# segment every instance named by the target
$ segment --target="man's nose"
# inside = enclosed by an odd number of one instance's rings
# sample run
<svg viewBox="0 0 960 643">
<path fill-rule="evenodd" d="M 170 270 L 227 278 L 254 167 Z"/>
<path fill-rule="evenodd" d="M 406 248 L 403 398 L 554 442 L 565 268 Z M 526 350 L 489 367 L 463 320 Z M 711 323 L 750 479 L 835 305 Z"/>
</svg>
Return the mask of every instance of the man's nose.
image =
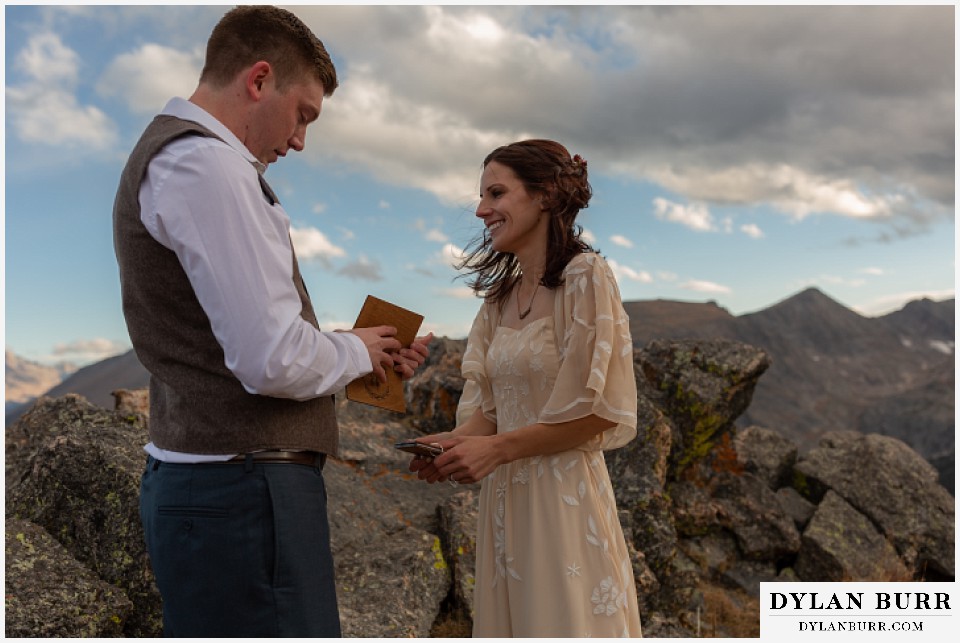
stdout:
<svg viewBox="0 0 960 643">
<path fill-rule="evenodd" d="M 288 142 L 289 147 L 299 152 L 303 150 L 305 146 L 306 128 L 299 125 L 291 137 Z"/>
</svg>

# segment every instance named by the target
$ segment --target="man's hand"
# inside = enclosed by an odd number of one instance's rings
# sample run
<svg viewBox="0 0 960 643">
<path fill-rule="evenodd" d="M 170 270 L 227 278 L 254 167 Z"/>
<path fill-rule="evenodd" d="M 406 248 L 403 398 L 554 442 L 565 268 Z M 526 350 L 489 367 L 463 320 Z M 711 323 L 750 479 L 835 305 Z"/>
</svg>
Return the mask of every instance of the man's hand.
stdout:
<svg viewBox="0 0 960 643">
<path fill-rule="evenodd" d="M 433 339 L 433 333 L 429 333 L 428 335 L 416 338 L 409 348 L 400 349 L 399 353 L 394 354 L 394 370 L 400 374 L 402 379 L 406 380 L 411 378 L 414 374 L 415 370 L 423 364 L 428 354 L 429 350 L 427 346 Z"/>
<path fill-rule="evenodd" d="M 381 382 L 386 382 L 386 375 L 385 368 L 394 367 L 395 363 L 394 357 L 402 346 L 396 338 L 397 328 L 390 326 L 377 326 L 366 328 L 356 328 L 345 332 L 353 333 L 361 339 L 368 350 L 373 367 L 373 371 Z"/>
</svg>

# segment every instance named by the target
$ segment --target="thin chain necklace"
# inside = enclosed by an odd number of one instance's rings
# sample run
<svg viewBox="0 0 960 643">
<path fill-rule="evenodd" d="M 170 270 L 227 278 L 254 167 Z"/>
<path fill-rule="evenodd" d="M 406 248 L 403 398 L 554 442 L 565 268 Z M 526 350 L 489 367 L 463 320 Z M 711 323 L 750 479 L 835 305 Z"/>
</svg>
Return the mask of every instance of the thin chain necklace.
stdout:
<svg viewBox="0 0 960 643">
<path fill-rule="evenodd" d="M 527 306 L 524 311 L 520 311 L 520 288 L 518 285 L 516 299 L 518 316 L 520 320 L 525 319 L 531 312 L 533 302 L 536 296 L 540 286 L 540 280 L 537 280 L 535 288 Z M 522 277 L 521 282 L 522 284 Z"/>
</svg>

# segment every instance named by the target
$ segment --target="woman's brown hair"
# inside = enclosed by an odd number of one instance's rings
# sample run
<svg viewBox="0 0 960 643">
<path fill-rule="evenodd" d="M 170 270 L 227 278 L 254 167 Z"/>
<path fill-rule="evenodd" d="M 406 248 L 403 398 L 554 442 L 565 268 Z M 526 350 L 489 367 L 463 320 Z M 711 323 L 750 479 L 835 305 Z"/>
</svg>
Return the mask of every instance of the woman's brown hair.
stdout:
<svg viewBox="0 0 960 643">
<path fill-rule="evenodd" d="M 511 169 L 522 183 L 530 196 L 541 198 L 544 210 L 550 215 L 545 272 L 539 283 L 551 289 L 562 285 L 562 272 L 571 259 L 578 254 L 593 251 L 592 247 L 581 238 L 583 228 L 575 223 L 575 219 L 581 209 L 588 207 L 592 192 L 588 179 L 587 162 L 578 155 L 572 157 L 564 146 L 554 141 L 542 139 L 531 139 L 499 147 L 486 156 L 483 167 L 494 161 Z M 489 234 L 485 231 L 467 246 L 464 258 L 456 268 L 467 270 L 468 284 L 477 294 L 482 293 L 485 299 L 502 305 L 520 277 L 520 266 L 514 254 L 494 251 Z"/>
</svg>

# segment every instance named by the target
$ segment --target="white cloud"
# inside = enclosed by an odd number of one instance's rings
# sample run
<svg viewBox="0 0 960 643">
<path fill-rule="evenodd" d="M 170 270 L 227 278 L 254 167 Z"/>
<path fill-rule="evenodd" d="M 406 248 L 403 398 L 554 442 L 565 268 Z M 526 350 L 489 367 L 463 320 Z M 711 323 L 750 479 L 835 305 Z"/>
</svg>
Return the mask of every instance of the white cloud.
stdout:
<svg viewBox="0 0 960 643">
<path fill-rule="evenodd" d="M 449 240 L 446 234 L 441 231 L 437 229 L 431 229 L 426 232 L 425 238 L 429 241 L 441 243 L 445 243 Z"/>
<path fill-rule="evenodd" d="M 709 281 L 699 280 L 689 280 L 678 285 L 679 287 L 688 290 L 705 293 L 724 294 L 728 294 L 732 292 L 729 287 Z"/>
<path fill-rule="evenodd" d="M 388 201 L 381 199 L 378 204 L 379 209 L 388 209 L 392 206 L 391 205 Z"/>
<path fill-rule="evenodd" d="M 762 230 L 755 224 L 745 224 L 740 226 L 740 230 L 745 234 L 750 237 L 754 239 L 759 239 L 765 236 Z"/>
<path fill-rule="evenodd" d="M 661 197 L 654 198 L 655 216 L 659 219 L 670 222 L 674 222 L 696 231 L 715 231 L 715 227 L 712 216 L 706 206 L 702 203 L 685 205 L 674 203 Z"/>
<path fill-rule="evenodd" d="M 851 179 L 819 176 L 801 168 L 785 164 L 770 165 L 753 163 L 737 166 L 714 168 L 690 166 L 679 170 L 672 167 L 662 167 L 652 171 L 651 175 L 666 188 L 700 201 L 737 204 L 768 203 L 795 219 L 800 220 L 814 213 L 831 213 L 857 219 L 885 219 L 908 204 L 901 194 L 865 195 Z"/>
<path fill-rule="evenodd" d="M 948 289 L 942 290 L 919 290 L 902 292 L 885 295 L 851 307 L 864 316 L 881 316 L 899 310 L 911 301 L 925 298 L 938 301 L 955 297 L 955 291 Z"/>
<path fill-rule="evenodd" d="M 410 271 L 420 275 L 431 279 L 437 277 L 430 269 L 426 267 L 413 264 L 406 264 L 405 268 Z"/>
<path fill-rule="evenodd" d="M 444 263 L 454 268 L 464 257 L 464 253 L 463 249 L 451 243 L 446 243 L 440 252 L 440 260 Z"/>
<path fill-rule="evenodd" d="M 626 248 L 633 248 L 633 242 L 625 236 L 619 234 L 615 234 L 610 237 L 611 242 L 612 242 L 616 245 Z"/>
<path fill-rule="evenodd" d="M 320 329 L 324 331 L 343 330 L 347 330 L 352 329 L 354 325 L 353 321 L 348 322 L 333 318 L 332 316 L 327 316 L 318 319 L 319 323 Z M 323 313 L 318 313 L 318 318 L 321 314 Z"/>
<path fill-rule="evenodd" d="M 612 259 L 608 259 L 607 262 L 614 274 L 620 279 L 630 279 L 628 280 L 644 283 L 653 283 L 653 278 L 647 271 L 636 271 L 629 267 L 623 265 Z"/>
<path fill-rule="evenodd" d="M 32 78 L 53 85 L 60 83 L 74 84 L 79 74 L 80 64 L 80 59 L 77 53 L 63 44 L 58 35 L 51 33 L 40 33 L 30 39 L 25 49 L 20 52 L 16 57 L 19 70 Z"/>
<path fill-rule="evenodd" d="M 596 246 L 597 239 L 595 235 L 589 230 L 584 228 L 580 238 L 587 243 L 592 246 Z"/>
<path fill-rule="evenodd" d="M 678 274 L 667 271 L 658 271 L 657 274 L 658 278 L 663 281 L 670 282 L 676 281 L 678 278 Z"/>
<path fill-rule="evenodd" d="M 471 326 L 471 322 L 461 323 L 437 323 L 427 318 L 422 325 L 419 333 L 421 336 L 431 332 L 437 337 L 446 337 L 455 339 L 460 338 L 466 338 L 469 333 Z"/>
<path fill-rule="evenodd" d="M 327 209 L 327 204 L 319 202 L 317 202 L 311 207 L 311 211 L 315 214 L 323 214 Z"/>
<path fill-rule="evenodd" d="M 347 264 L 337 270 L 337 274 L 343 275 L 352 279 L 367 281 L 382 281 L 383 277 L 379 262 L 372 261 L 365 256 L 361 255 L 358 259 Z"/>
<path fill-rule="evenodd" d="M 461 300 L 472 299 L 476 297 L 472 289 L 466 286 L 440 289 L 435 291 L 442 296 Z"/>
<path fill-rule="evenodd" d="M 135 51 L 118 55 L 107 67 L 97 83 L 96 89 L 103 96 L 121 98 L 134 113 L 151 114 L 158 112 L 171 96 L 186 97 L 193 93 L 202 68 L 203 52 L 198 50 L 187 52 L 148 42 Z"/>
<path fill-rule="evenodd" d="M 318 137 L 323 143 L 307 143 L 306 152 L 318 150 L 319 163 L 336 159 L 339 164 L 371 172 L 379 179 L 393 184 L 419 188 L 432 193 L 446 203 L 461 205 L 472 201 L 479 177 L 479 163 L 488 151 L 514 137 L 505 133 L 486 133 L 475 129 L 465 116 L 420 99 L 409 99 L 397 94 L 382 80 L 367 76 L 371 70 L 359 69 L 324 107 L 324 116 L 308 133 L 308 137 Z"/>
<path fill-rule="evenodd" d="M 884 269 L 877 267 L 867 267 L 859 270 L 860 274 L 866 274 L 872 276 L 882 276 L 886 274 L 886 272 Z"/>
<path fill-rule="evenodd" d="M 623 173 L 641 180 L 653 180 L 691 202 L 769 204 L 798 219 L 820 211 L 867 219 L 917 214 L 906 194 L 953 204 L 953 45 L 952 16 L 947 8 L 737 7 L 595 7 L 587 11 L 569 7 L 479 6 L 317 7 L 297 10 L 347 63 L 341 71 L 345 81 L 328 105 L 318 130 L 324 155 L 374 173 L 379 179 L 425 189 L 454 204 L 470 198 L 477 182 L 479 161 L 495 146 L 530 135 L 556 138 L 591 159 L 591 171 Z M 497 86 L 465 93 L 464 79 L 499 78 Z M 579 91 L 591 101 L 568 101 L 570 76 L 584 79 Z M 817 60 L 814 73 L 799 73 L 795 60 Z M 835 41 L 833 29 L 844 29 L 851 36 L 827 49 L 821 43 Z M 392 74 L 395 69 L 417 69 L 417 74 Z M 536 107 L 551 104 L 549 115 Z"/>
<path fill-rule="evenodd" d="M 323 232 L 315 228 L 299 228 L 291 227 L 291 237 L 293 245 L 300 260 L 316 259 L 329 266 L 330 258 L 346 256 L 346 251 L 332 243 Z"/>
<path fill-rule="evenodd" d="M 28 77 L 25 82 L 8 86 L 5 93 L 8 113 L 12 131 L 24 142 L 54 146 L 61 145 L 74 145 L 97 149 L 108 149 L 116 143 L 118 137 L 115 125 L 100 108 L 90 105 L 81 105 L 73 93 L 79 81 L 81 72 L 80 58 L 76 52 L 64 45 L 57 34 L 41 33 L 31 38 L 27 45 L 16 57 L 17 70 Z"/>
<path fill-rule="evenodd" d="M 52 353 L 55 358 L 77 361 L 86 363 L 101 360 L 127 351 L 130 347 L 123 343 L 103 338 L 97 338 L 86 340 L 78 340 L 67 343 L 59 343 L 54 346 Z"/>
</svg>

